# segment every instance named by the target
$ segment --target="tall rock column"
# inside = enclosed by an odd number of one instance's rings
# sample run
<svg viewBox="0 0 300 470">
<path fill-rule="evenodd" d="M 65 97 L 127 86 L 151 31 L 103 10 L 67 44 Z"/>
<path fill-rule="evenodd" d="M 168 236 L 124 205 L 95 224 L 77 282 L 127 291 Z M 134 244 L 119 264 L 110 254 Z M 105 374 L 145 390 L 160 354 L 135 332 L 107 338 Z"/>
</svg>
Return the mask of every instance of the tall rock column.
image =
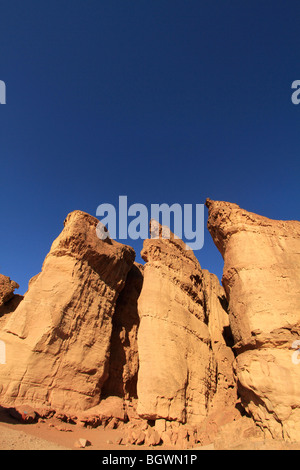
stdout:
<svg viewBox="0 0 300 470">
<path fill-rule="evenodd" d="M 33 279 L 23 300 L 13 314 L 9 315 L 4 327 L 0 332 L 0 339 L 6 343 L 7 363 L 0 368 L 0 405 L 11 405 L 29 403 L 35 407 L 48 407 L 56 410 L 75 413 L 92 407 L 98 404 L 100 400 L 102 387 L 108 376 L 109 355 L 112 326 L 112 317 L 118 296 L 125 284 L 127 275 L 133 264 L 135 256 L 134 250 L 109 239 L 103 241 L 98 239 L 96 233 L 97 219 L 81 211 L 74 211 L 66 218 L 64 230 L 52 245 L 43 265 L 42 272 Z"/>
<path fill-rule="evenodd" d="M 241 209 L 238 205 L 225 202 L 213 201 L 208 199 L 206 203 L 209 210 L 208 227 L 214 241 L 224 259 L 223 283 L 229 303 L 230 323 L 235 343 L 234 347 L 237 354 L 235 366 L 239 390 L 244 406 L 268 436 L 300 441 L 300 365 L 294 360 L 296 352 L 294 348 L 300 339 L 300 221 L 278 221 L 269 219 Z"/>
<path fill-rule="evenodd" d="M 186 249 L 184 242 L 171 235 L 170 239 L 162 238 L 164 228 L 159 226 L 159 238 L 146 240 L 143 247 L 142 256 L 146 263 L 144 270 L 144 281 L 142 291 L 138 301 L 138 309 L 140 317 L 140 325 L 138 333 L 139 366 L 138 383 L 138 413 L 141 417 L 151 420 L 163 419 L 182 423 L 199 424 L 206 418 L 217 389 L 217 362 L 212 347 L 207 314 L 205 307 L 204 280 L 202 271 L 198 261 L 192 251 Z"/>
</svg>

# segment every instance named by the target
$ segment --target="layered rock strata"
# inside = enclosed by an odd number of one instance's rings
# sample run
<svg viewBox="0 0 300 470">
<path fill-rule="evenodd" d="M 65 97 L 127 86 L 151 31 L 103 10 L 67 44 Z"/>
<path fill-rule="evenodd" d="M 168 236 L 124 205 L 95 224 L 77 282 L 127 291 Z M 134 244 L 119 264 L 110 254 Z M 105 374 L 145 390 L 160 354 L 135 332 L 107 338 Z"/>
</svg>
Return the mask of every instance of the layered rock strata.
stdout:
<svg viewBox="0 0 300 470">
<path fill-rule="evenodd" d="M 234 347 L 237 354 L 235 370 L 243 405 L 268 436 L 278 439 L 300 440 L 300 396 L 298 386 L 300 379 L 300 367 L 296 350 L 300 342 L 300 222 L 296 221 L 276 221 L 243 210 L 237 204 L 207 200 L 206 204 L 209 210 L 208 228 L 216 245 L 224 258 L 224 271 L 222 280 L 229 304 L 230 323 L 234 339 Z"/>
<path fill-rule="evenodd" d="M 159 421 L 164 420 L 195 424 L 201 423 L 207 416 L 214 398 L 219 388 L 218 379 L 218 362 L 212 346 L 212 340 L 209 327 L 209 311 L 206 299 L 204 276 L 198 261 L 192 251 L 188 250 L 184 242 L 171 235 L 170 239 L 163 238 L 164 227 L 159 226 L 159 236 L 155 239 L 145 240 L 142 255 L 146 263 L 144 270 L 144 281 L 142 291 L 138 301 L 138 309 L 140 317 L 140 325 L 138 333 L 138 346 L 140 362 L 137 391 L 138 395 L 138 415 L 146 419 Z M 224 330 L 222 312 L 218 322 L 212 319 L 213 328 L 217 344 L 227 347 L 218 330 Z M 218 310 L 220 305 L 216 300 Z M 227 318 L 224 325 L 228 324 Z"/>
<path fill-rule="evenodd" d="M 5 406 L 15 404 L 29 403 L 36 407 L 46 407 L 69 412 L 76 412 L 96 406 L 100 402 L 102 386 L 108 377 L 112 318 L 118 296 L 124 287 L 128 272 L 132 268 L 135 256 L 134 250 L 109 239 L 99 240 L 96 234 L 97 219 L 81 211 L 75 211 L 66 218 L 64 230 L 54 242 L 45 260 L 41 273 L 33 279 L 23 300 L 15 311 L 8 318 L 0 333 L 0 340 L 5 341 L 8 362 L 0 367 L 0 403 Z"/>
</svg>

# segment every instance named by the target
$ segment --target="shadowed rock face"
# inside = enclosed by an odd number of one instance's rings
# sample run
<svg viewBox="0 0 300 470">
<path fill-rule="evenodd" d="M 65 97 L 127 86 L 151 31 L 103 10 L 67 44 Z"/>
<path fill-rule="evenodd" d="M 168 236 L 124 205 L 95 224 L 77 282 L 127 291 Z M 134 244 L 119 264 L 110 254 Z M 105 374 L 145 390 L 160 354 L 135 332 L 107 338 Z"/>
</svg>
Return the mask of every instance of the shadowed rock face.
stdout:
<svg viewBox="0 0 300 470">
<path fill-rule="evenodd" d="M 201 423 L 207 416 L 216 395 L 219 391 L 217 359 L 213 349 L 209 326 L 209 308 L 205 298 L 206 283 L 210 284 L 211 280 L 205 280 L 200 266 L 192 251 L 186 249 L 184 242 L 171 235 L 171 239 L 161 238 L 164 228 L 159 226 L 159 238 L 145 241 L 142 256 L 146 263 L 144 270 L 144 283 L 138 302 L 138 309 L 140 317 L 140 325 L 138 333 L 138 344 L 140 363 L 138 378 L 138 414 L 144 418 L 154 420 L 174 420 L 184 423 Z M 211 327 L 212 331 L 223 330 L 224 317 L 220 314 L 218 327 L 216 319 L 212 319 Z M 219 331 L 216 334 L 216 344 L 224 344 L 224 349 L 228 349 Z M 229 324 L 226 318 L 224 324 Z"/>
<path fill-rule="evenodd" d="M 137 306 L 143 283 L 143 266 L 135 262 L 128 274 L 124 288 L 120 294 L 116 303 L 116 308 L 113 317 L 113 325 L 110 349 L 109 376 L 103 387 L 103 396 L 118 396 L 126 399 L 137 398 L 137 382 L 139 363 L 137 337 L 140 320 L 138 314 Z"/>
<path fill-rule="evenodd" d="M 224 414 L 225 409 L 227 413 L 234 408 L 237 400 L 237 394 L 236 385 L 233 368 L 234 359 L 235 359 L 232 349 L 233 341 L 227 309 L 227 303 L 224 289 L 220 284 L 217 276 L 204 269 L 202 270 L 203 278 L 203 285 L 205 305 L 205 309 L 208 320 L 208 326 L 212 348 L 217 365 L 217 370 L 216 393 L 213 399 L 210 412 L 215 412 L 220 414 L 220 416 Z"/>
<path fill-rule="evenodd" d="M 112 326 L 112 318 L 118 296 L 125 284 L 127 275 L 133 265 L 135 254 L 133 249 L 108 239 L 104 241 L 98 239 L 96 235 L 97 218 L 76 210 L 67 217 L 63 231 L 53 244 L 50 252 L 45 259 L 41 273 L 33 279 L 23 300 L 14 313 L 9 316 L 0 335 L 0 339 L 6 343 L 7 363 L 0 368 L 0 400 L 3 405 L 30 403 L 36 406 L 46 406 L 65 411 L 83 410 L 99 404 L 102 386 L 108 376 L 109 355 Z"/>
<path fill-rule="evenodd" d="M 209 210 L 208 228 L 216 245 L 224 258 L 224 271 L 222 280 L 229 304 L 230 323 L 235 343 L 235 349 L 238 355 L 235 366 L 238 383 L 244 406 L 262 428 L 273 437 L 300 440 L 300 396 L 298 387 L 300 378 L 300 366 L 292 362 L 293 349 L 291 349 L 293 342 L 300 339 L 300 221 L 276 221 L 243 210 L 237 204 L 207 200 L 206 204 Z"/>
</svg>

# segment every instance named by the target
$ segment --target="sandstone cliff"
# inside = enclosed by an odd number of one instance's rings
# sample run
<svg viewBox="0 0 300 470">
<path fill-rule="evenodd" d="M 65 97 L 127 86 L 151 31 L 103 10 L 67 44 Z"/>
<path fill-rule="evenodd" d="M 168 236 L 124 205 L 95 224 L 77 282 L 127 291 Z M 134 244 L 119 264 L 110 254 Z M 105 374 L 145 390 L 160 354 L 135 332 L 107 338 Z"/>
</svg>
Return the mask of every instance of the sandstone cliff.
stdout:
<svg viewBox="0 0 300 470">
<path fill-rule="evenodd" d="M 118 396 L 126 399 L 137 398 L 137 383 L 139 364 L 139 359 L 137 338 L 139 325 L 140 321 L 137 308 L 139 298 L 143 283 L 143 266 L 135 262 L 128 274 L 125 285 L 117 300 L 112 322 L 112 331 L 110 349 L 109 376 L 103 387 L 103 395 L 107 397 L 110 396 Z"/>
<path fill-rule="evenodd" d="M 135 256 L 134 250 L 109 239 L 103 241 L 98 239 L 96 235 L 97 218 L 76 210 L 67 217 L 63 231 L 53 244 L 43 265 L 42 272 L 32 280 L 24 299 L 14 313 L 10 314 L 3 328 L 0 332 L 0 340 L 5 341 L 7 354 L 7 364 L 0 367 L 0 404 L 7 405 L 29 403 L 35 407 L 45 407 L 74 413 L 97 405 L 100 400 L 102 387 L 108 376 L 110 343 L 112 327 L 112 317 L 118 296 L 125 284 L 127 275 L 133 264 Z"/>
<path fill-rule="evenodd" d="M 237 204 L 207 200 L 209 212 L 208 227 L 215 243 L 224 258 L 224 271 L 222 280 L 229 304 L 230 323 L 235 343 L 234 348 L 237 354 L 235 370 L 243 405 L 268 436 L 300 441 L 300 396 L 298 386 L 300 378 L 300 366 L 292 361 L 294 342 L 300 339 L 300 221 L 276 221 L 243 210 Z"/>
<path fill-rule="evenodd" d="M 135 253 L 133 249 L 109 239 L 99 240 L 96 234 L 97 219 L 81 211 L 72 212 L 66 219 L 63 231 L 54 242 L 39 274 L 32 279 L 24 299 L 14 294 L 17 284 L 0 274 L 0 341 L 5 343 L 6 362 L 0 366 L 0 406 L 31 406 L 35 411 L 48 410 L 93 426 L 108 423 L 112 427 L 129 419 L 129 433 L 123 442 L 156 445 L 162 440 L 170 445 L 189 446 L 197 443 L 224 442 L 227 428 L 235 435 L 257 437 L 257 423 L 268 438 L 300 441 L 300 395 L 298 389 L 300 377 L 300 279 L 300 221 L 275 221 L 243 210 L 236 204 L 207 200 L 209 212 L 208 227 L 214 241 L 224 259 L 223 288 L 216 276 L 203 269 L 192 251 L 186 249 L 184 242 L 171 234 L 170 240 L 163 237 L 165 228 L 152 221 L 157 227 L 157 238 L 145 240 L 142 255 L 146 266 L 134 263 Z M 238 413 L 239 399 L 252 420 Z"/>
<path fill-rule="evenodd" d="M 7 363 L 0 368 L 0 405 L 5 406 L 29 406 L 41 413 L 53 410 L 62 416 L 66 415 L 93 426 L 112 420 L 123 421 L 129 419 L 139 423 L 138 442 L 146 427 L 145 442 L 158 444 L 163 433 L 174 443 L 208 442 L 214 435 L 219 424 L 230 422 L 234 418 L 237 393 L 232 367 L 234 356 L 230 346 L 230 330 L 224 290 L 215 276 L 202 269 L 192 251 L 186 249 L 184 242 L 171 235 L 170 241 L 161 237 L 164 228 L 157 224 L 160 237 L 145 241 L 142 256 L 146 262 L 145 267 L 134 262 L 135 253 L 132 249 L 108 239 L 101 241 L 96 236 L 97 219 L 77 210 L 67 217 L 64 229 L 53 245 L 43 264 L 42 272 L 32 279 L 24 299 L 14 312 L 5 316 L 1 326 L 0 339 L 6 343 Z M 197 426 L 188 430 L 174 427 L 173 422 Z M 155 432 L 147 424 L 148 420 L 156 422 Z M 10 288 L 10 296 L 16 287 L 14 283 Z"/>
<path fill-rule="evenodd" d="M 204 276 L 198 261 L 192 251 L 186 249 L 184 242 L 171 235 L 171 239 L 164 239 L 162 235 L 163 227 L 159 226 L 159 238 L 145 241 L 142 256 L 146 263 L 144 270 L 144 283 L 138 302 L 138 309 L 140 317 L 140 325 L 138 333 L 138 345 L 140 364 L 138 379 L 138 414 L 145 419 L 176 421 L 183 423 L 201 424 L 207 416 L 217 393 L 223 393 L 222 386 L 227 386 L 225 377 L 226 373 L 218 369 L 219 347 L 223 348 L 229 359 L 228 379 L 232 388 L 227 392 L 234 397 L 228 398 L 227 404 L 232 406 L 235 402 L 235 386 L 232 376 L 232 367 L 233 355 L 222 336 L 222 331 L 228 324 L 228 318 L 217 298 L 222 289 L 220 285 L 217 295 L 211 287 L 209 275 Z M 209 288 L 213 299 L 210 304 L 208 298 Z M 225 374 L 221 381 L 217 380 L 219 375 Z M 215 301 L 217 312 L 212 313 Z M 215 339 L 212 340 L 211 332 Z M 216 356 L 214 349 L 218 352 Z"/>
</svg>

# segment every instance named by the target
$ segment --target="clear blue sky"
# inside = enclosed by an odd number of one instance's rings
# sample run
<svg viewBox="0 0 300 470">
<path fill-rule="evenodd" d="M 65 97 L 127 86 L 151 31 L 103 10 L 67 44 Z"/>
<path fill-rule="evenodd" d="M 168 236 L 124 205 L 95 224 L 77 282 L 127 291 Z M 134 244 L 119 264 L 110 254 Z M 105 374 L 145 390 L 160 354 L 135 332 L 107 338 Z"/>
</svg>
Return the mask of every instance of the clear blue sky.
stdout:
<svg viewBox="0 0 300 470">
<path fill-rule="evenodd" d="M 62 229 L 64 217 L 75 208 L 96 215 L 96 207 L 103 202 L 116 204 L 119 195 L 128 195 L 128 203 L 202 204 L 206 198 L 235 202 L 246 209 L 272 218 L 299 219 L 299 193 L 300 107 L 291 103 L 291 83 L 300 79 L 300 0 L 188 0 L 6 0 L 1 2 L 0 25 L 0 77 L 7 85 L 7 104 L 0 106 L 1 197 L 0 272 L 20 283 L 20 293 L 26 292 L 29 279 L 39 271 L 52 242 Z M 206 231 L 204 248 L 196 253 L 201 265 L 222 277 L 222 259 Z M 138 257 L 143 242 L 129 243 L 136 249 Z"/>
</svg>

